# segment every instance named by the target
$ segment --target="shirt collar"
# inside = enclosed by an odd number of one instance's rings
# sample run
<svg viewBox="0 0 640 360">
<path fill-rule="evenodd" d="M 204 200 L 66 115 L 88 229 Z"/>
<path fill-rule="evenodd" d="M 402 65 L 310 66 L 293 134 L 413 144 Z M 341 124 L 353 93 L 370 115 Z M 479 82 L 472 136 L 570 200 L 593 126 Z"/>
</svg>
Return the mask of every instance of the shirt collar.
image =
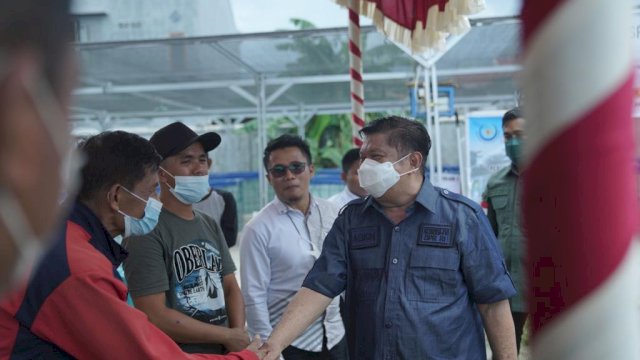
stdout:
<svg viewBox="0 0 640 360">
<path fill-rule="evenodd" d="M 291 207 L 283 202 L 276 196 L 275 197 L 273 202 L 279 214 L 283 215 L 288 213 L 291 212 L 296 212 L 301 213 L 301 211 L 297 209 Z M 308 212 L 305 216 L 308 216 L 312 214 L 314 208 L 318 206 L 318 204 L 315 198 L 310 193 L 310 204 Z"/>
<path fill-rule="evenodd" d="M 345 194 L 348 198 L 352 199 L 356 199 L 360 198 L 359 196 L 351 192 L 347 186 L 345 186 L 344 190 L 343 190 Z"/>
<path fill-rule="evenodd" d="M 417 196 L 416 201 L 428 210 L 432 212 L 432 213 L 436 213 L 436 201 L 439 195 L 438 191 L 434 187 L 430 182 L 428 178 L 425 175 L 424 179 L 423 184 Z"/>
<path fill-rule="evenodd" d="M 115 241 L 95 214 L 94 212 L 85 205 L 78 201 L 77 200 L 69 218 L 73 222 L 82 227 L 87 233 L 91 235 L 90 243 L 108 258 L 114 266 L 119 266 L 128 254 L 124 248 Z"/>
<path fill-rule="evenodd" d="M 512 163 L 510 167 L 510 173 L 516 176 L 520 176 L 520 174 L 521 170 L 515 165 Z"/>
</svg>

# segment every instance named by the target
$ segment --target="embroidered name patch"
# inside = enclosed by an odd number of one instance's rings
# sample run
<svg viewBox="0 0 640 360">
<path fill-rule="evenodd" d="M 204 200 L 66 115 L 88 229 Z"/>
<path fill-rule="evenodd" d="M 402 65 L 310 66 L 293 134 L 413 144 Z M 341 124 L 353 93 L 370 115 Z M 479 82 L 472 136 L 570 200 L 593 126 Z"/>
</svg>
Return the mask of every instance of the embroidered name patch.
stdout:
<svg viewBox="0 0 640 360">
<path fill-rule="evenodd" d="M 427 225 L 422 225 L 417 244 L 422 245 L 444 247 L 449 247 L 453 245 L 452 226 L 450 225 L 436 225 L 431 224 Z"/>
<path fill-rule="evenodd" d="M 374 247 L 378 245 L 377 231 L 376 227 L 364 227 L 362 228 L 357 228 L 351 229 L 350 234 L 351 239 L 350 246 L 351 249 L 359 249 L 363 248 Z"/>
</svg>

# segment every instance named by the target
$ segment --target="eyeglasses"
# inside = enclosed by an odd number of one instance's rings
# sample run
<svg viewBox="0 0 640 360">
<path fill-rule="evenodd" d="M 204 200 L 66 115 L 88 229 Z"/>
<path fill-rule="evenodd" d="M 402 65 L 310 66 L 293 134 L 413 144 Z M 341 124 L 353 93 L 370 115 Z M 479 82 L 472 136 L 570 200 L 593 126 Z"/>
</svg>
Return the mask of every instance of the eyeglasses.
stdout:
<svg viewBox="0 0 640 360">
<path fill-rule="evenodd" d="M 306 163 L 302 162 L 293 162 L 288 165 L 284 165 L 280 164 L 275 165 L 268 170 L 271 175 L 276 178 L 280 178 L 286 175 L 288 169 L 292 174 L 297 175 L 301 174 L 306 169 Z"/>
</svg>

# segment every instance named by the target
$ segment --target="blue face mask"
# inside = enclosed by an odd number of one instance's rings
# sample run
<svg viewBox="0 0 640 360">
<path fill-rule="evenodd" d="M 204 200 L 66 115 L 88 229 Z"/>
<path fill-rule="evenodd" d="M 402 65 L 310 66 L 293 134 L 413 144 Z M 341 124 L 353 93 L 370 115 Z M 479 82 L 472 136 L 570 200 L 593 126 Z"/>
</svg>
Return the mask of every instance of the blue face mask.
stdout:
<svg viewBox="0 0 640 360">
<path fill-rule="evenodd" d="M 135 218 L 119 210 L 117 211 L 124 216 L 124 238 L 133 235 L 143 235 L 152 231 L 158 223 L 158 219 L 162 208 L 162 203 L 154 198 L 150 198 L 146 201 L 126 188 L 121 187 L 126 191 L 138 199 L 146 203 L 144 215 L 142 218 Z"/>
<path fill-rule="evenodd" d="M 210 192 L 209 177 L 208 175 L 196 176 L 174 176 L 166 170 L 162 168 L 159 168 L 175 179 L 175 188 L 170 188 L 170 192 L 181 202 L 187 205 L 191 205 L 200 201 Z"/>
</svg>

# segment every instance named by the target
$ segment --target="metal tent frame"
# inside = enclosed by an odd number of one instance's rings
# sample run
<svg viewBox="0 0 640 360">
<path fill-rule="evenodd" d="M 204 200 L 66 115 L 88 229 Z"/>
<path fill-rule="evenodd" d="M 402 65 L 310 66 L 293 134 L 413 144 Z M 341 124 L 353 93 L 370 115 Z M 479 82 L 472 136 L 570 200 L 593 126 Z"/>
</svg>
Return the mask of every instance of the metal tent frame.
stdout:
<svg viewBox="0 0 640 360">
<path fill-rule="evenodd" d="M 233 126 L 247 118 L 256 118 L 258 122 L 258 148 L 263 150 L 267 143 L 266 125 L 269 118 L 286 116 L 291 119 L 300 134 L 304 136 L 304 125 L 316 114 L 350 113 L 348 62 L 346 47 L 348 40 L 346 28 L 334 28 L 266 33 L 94 43 L 78 43 L 75 47 L 84 69 L 80 87 L 76 91 L 72 119 L 78 124 L 85 122 L 96 123 L 99 131 L 135 120 L 159 118 L 201 117 L 218 126 Z M 481 107 L 494 103 L 513 103 L 515 89 L 514 76 L 520 69 L 517 60 L 520 21 L 510 18 L 474 20 L 472 29 L 467 35 L 450 38 L 444 51 L 430 56 L 410 53 L 407 49 L 388 40 L 372 27 L 362 27 L 365 92 L 365 108 L 369 113 L 408 108 L 407 81 L 418 81 L 418 70 L 424 74 L 422 81 L 430 96 L 425 103 L 428 118 L 427 127 L 434 136 L 435 162 L 430 161 L 432 173 L 441 174 L 442 168 L 436 86 L 439 80 L 457 85 L 456 105 L 463 108 Z M 267 186 L 264 169 L 259 167 L 261 204 L 266 204 Z"/>
</svg>

